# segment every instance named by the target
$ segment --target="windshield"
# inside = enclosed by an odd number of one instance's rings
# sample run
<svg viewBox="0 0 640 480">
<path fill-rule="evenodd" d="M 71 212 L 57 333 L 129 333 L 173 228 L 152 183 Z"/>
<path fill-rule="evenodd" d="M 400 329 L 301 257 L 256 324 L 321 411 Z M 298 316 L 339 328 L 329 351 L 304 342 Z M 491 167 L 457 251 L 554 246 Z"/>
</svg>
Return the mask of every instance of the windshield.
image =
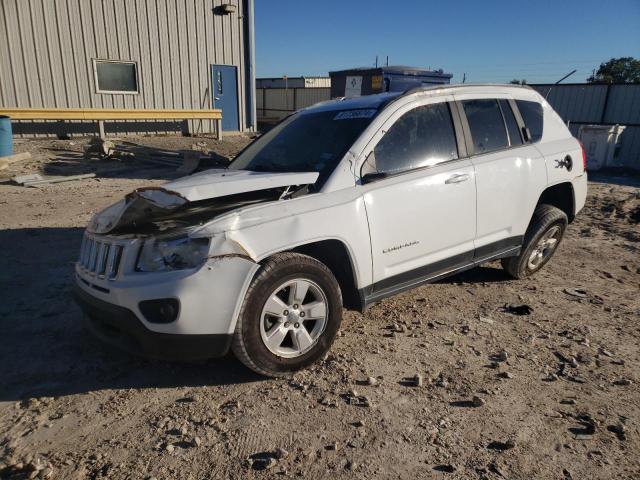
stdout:
<svg viewBox="0 0 640 480">
<path fill-rule="evenodd" d="M 318 185 L 322 185 L 357 138 L 370 123 L 377 112 L 376 108 L 338 111 L 304 112 L 291 116 L 258 139 L 240 154 L 230 165 L 229 169 L 267 172 L 319 172 Z"/>
</svg>

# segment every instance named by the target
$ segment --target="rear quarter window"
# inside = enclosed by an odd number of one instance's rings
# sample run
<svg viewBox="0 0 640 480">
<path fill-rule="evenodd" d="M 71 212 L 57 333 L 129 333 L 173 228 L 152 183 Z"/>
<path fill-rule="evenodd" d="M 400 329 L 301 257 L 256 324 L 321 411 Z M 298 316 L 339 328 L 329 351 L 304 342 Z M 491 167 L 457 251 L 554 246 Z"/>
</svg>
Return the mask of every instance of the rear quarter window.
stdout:
<svg viewBox="0 0 640 480">
<path fill-rule="evenodd" d="M 521 115 L 525 125 L 529 130 L 531 134 L 531 142 L 537 142 L 542 138 L 543 130 L 543 111 L 542 106 L 538 102 L 521 100 L 516 100 L 516 104 Z"/>
</svg>

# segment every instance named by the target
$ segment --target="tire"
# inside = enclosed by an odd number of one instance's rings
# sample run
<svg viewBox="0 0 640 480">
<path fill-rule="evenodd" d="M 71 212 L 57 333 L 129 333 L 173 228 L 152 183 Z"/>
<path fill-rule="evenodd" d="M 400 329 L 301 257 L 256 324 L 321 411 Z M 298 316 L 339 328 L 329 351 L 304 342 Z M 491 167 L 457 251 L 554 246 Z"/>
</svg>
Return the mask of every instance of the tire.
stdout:
<svg viewBox="0 0 640 480">
<path fill-rule="evenodd" d="M 274 255 L 266 261 L 256 275 L 247 291 L 236 325 L 232 346 L 233 353 L 244 365 L 261 375 L 273 377 L 283 377 L 310 366 L 324 355 L 332 344 L 342 321 L 342 298 L 339 285 L 331 271 L 322 263 L 309 256 L 288 252 Z M 291 291 L 307 292 L 302 300 L 295 300 L 298 294 Z M 322 305 L 324 301 L 324 317 Z"/>
<path fill-rule="evenodd" d="M 568 221 L 567 215 L 562 210 L 547 204 L 541 204 L 536 209 L 525 236 L 522 251 L 518 256 L 501 259 L 502 267 L 513 277 L 517 279 L 525 278 L 540 270 L 550 259 L 556 251 L 563 237 Z M 557 240 L 552 245 L 548 245 L 552 239 Z M 547 234 L 552 236 L 547 239 L 543 240 Z M 535 251 L 537 256 L 532 257 Z"/>
</svg>

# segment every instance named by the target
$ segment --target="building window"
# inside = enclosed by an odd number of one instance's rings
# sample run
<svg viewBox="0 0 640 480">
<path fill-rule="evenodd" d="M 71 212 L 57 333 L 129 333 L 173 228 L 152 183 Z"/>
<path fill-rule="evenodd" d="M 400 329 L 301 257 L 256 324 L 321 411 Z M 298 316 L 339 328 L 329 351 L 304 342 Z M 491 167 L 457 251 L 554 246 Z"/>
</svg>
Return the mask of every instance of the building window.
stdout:
<svg viewBox="0 0 640 480">
<path fill-rule="evenodd" d="M 218 95 L 222 95 L 223 93 L 223 84 L 222 73 L 221 71 L 217 71 L 217 93 Z"/>
<path fill-rule="evenodd" d="M 102 60 L 94 59 L 94 70 L 97 93 L 116 94 L 135 94 L 139 93 L 137 67 L 137 63 L 132 61 L 124 61 Z"/>
</svg>

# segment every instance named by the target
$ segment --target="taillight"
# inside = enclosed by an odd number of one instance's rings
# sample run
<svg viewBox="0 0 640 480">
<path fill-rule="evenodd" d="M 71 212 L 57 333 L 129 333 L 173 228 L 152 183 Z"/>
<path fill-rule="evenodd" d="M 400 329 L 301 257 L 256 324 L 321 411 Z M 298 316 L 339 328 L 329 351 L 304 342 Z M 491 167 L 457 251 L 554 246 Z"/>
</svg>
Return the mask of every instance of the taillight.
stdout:
<svg viewBox="0 0 640 480">
<path fill-rule="evenodd" d="M 582 155 L 583 172 L 587 170 L 587 160 L 585 148 L 581 142 L 579 142 L 580 144 Z"/>
</svg>

